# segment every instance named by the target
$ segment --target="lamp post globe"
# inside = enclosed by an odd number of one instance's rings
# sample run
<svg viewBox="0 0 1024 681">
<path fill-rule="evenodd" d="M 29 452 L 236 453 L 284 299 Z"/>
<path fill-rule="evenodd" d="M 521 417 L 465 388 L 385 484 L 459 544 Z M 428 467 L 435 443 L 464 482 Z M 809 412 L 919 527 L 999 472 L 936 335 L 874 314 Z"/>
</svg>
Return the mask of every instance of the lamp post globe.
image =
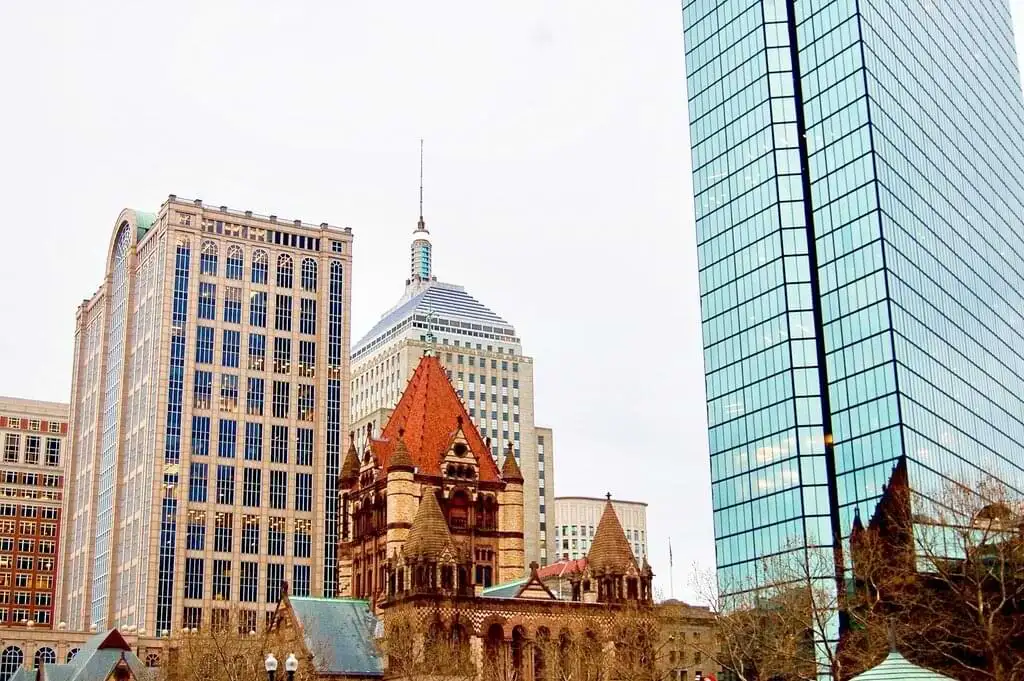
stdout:
<svg viewBox="0 0 1024 681">
<path fill-rule="evenodd" d="M 278 667 L 278 662 L 273 653 L 268 653 L 265 662 L 265 667 L 268 677 L 268 681 L 275 681 L 276 672 Z"/>
<path fill-rule="evenodd" d="M 297 672 L 299 664 L 298 660 L 294 654 L 290 653 L 286 659 L 285 666 L 288 681 L 294 681 L 295 673 Z"/>
</svg>

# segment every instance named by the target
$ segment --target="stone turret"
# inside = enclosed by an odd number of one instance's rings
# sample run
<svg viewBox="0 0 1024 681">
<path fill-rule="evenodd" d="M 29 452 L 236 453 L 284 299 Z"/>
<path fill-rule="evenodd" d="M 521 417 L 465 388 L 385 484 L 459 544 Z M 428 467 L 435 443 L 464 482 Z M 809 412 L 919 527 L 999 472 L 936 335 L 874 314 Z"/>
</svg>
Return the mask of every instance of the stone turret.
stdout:
<svg viewBox="0 0 1024 681">
<path fill-rule="evenodd" d="M 499 538 L 497 579 L 498 583 L 514 580 L 523 576 L 524 572 L 525 551 L 523 535 L 524 509 L 523 477 L 516 459 L 511 440 L 506 449 L 504 462 L 502 468 L 502 478 L 505 488 L 498 494 L 499 508 L 498 528 L 500 532 L 510 533 Z"/>
<path fill-rule="evenodd" d="M 387 543 L 386 556 L 391 557 L 397 554 L 406 540 L 417 511 L 418 487 L 414 480 L 415 467 L 410 456 L 404 438 L 404 430 L 400 430 L 393 452 L 388 462 L 386 489 L 387 511 Z"/>
<path fill-rule="evenodd" d="M 628 601 L 649 603 L 652 599 L 651 582 L 654 575 L 648 564 L 642 570 L 637 562 L 614 509 L 610 494 L 597 528 L 587 558 L 586 574 L 582 578 L 592 583 L 595 593 L 590 596 L 598 602 L 613 603 Z M 585 595 L 584 600 L 591 600 Z"/>
</svg>

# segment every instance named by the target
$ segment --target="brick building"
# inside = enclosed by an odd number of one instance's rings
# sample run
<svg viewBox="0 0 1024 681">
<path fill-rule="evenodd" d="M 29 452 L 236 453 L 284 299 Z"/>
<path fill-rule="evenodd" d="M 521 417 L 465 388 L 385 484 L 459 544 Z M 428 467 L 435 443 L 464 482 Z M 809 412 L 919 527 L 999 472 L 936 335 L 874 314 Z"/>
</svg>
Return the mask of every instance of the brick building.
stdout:
<svg viewBox="0 0 1024 681">
<path fill-rule="evenodd" d="M 68 427 L 68 404 L 0 397 L 0 439 L 3 448 L 0 463 L 0 597 L 0 625 L 50 627 L 54 624 L 54 603 L 58 573 L 56 566 L 59 551 L 64 481 L 64 453 Z"/>
</svg>

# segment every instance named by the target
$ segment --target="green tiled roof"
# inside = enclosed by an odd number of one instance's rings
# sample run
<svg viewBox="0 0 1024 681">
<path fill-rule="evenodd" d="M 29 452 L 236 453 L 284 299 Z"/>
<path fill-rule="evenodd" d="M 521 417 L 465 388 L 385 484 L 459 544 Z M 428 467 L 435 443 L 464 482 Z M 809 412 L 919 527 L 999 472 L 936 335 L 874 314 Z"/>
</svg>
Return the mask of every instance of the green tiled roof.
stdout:
<svg viewBox="0 0 1024 681">
<path fill-rule="evenodd" d="M 383 676 L 383 668 L 377 653 L 374 637 L 377 621 L 366 600 L 289 597 L 291 607 L 303 630 L 306 646 L 314 657 L 314 662 L 321 673 L 366 676 Z"/>
<path fill-rule="evenodd" d="M 953 681 L 952 678 L 913 664 L 896 651 L 892 651 L 880 664 L 855 677 L 850 681 Z"/>
</svg>

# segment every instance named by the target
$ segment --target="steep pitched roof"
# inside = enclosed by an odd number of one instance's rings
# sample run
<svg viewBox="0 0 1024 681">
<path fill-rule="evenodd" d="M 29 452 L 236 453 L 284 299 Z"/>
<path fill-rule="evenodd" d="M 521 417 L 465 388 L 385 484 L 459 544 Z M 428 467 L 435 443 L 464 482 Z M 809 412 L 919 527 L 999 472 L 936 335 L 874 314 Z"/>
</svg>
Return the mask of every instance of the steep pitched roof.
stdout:
<svg viewBox="0 0 1024 681">
<path fill-rule="evenodd" d="M 405 469 L 414 470 L 415 466 L 409 454 L 408 449 L 403 437 L 405 431 L 400 431 L 396 442 L 389 460 L 387 469 L 388 471 Z"/>
<path fill-rule="evenodd" d="M 43 678 L 47 681 L 87 681 L 104 680 L 108 678 L 123 658 L 131 672 L 133 678 L 140 681 L 148 681 L 156 676 L 134 653 L 117 629 L 113 629 L 103 632 L 97 633 L 85 642 L 70 663 L 44 665 L 41 670 Z M 36 672 L 27 672 L 26 678 L 36 679 Z"/>
<path fill-rule="evenodd" d="M 406 556 L 418 556 L 432 558 L 441 557 L 447 550 L 453 557 L 456 552 L 452 537 L 446 521 L 439 506 L 433 489 L 429 487 L 424 487 L 422 497 L 410 530 L 403 547 L 403 551 Z"/>
<path fill-rule="evenodd" d="M 510 441 L 506 450 L 505 459 L 502 468 L 502 479 L 508 482 L 524 482 L 524 478 L 515 457 L 512 443 Z"/>
<path fill-rule="evenodd" d="M 401 430 L 411 460 L 421 474 L 441 475 L 440 462 L 451 445 L 459 425 L 472 423 L 461 401 L 437 358 L 424 356 L 417 367 L 379 439 L 371 440 L 371 448 L 380 466 L 386 471 Z M 467 425 L 464 430 L 467 445 L 477 462 L 481 482 L 500 482 L 500 474 L 490 452 L 476 429 Z"/>
<path fill-rule="evenodd" d="M 306 647 L 313 655 L 313 662 L 319 672 L 328 675 L 365 676 L 383 676 L 382 662 L 377 653 L 373 637 L 376 626 L 376 620 L 367 601 L 347 599 L 329 599 L 286 596 L 287 601 L 300 627 Z"/>
<path fill-rule="evenodd" d="M 615 572 L 624 573 L 630 569 L 639 570 L 628 541 L 613 507 L 609 496 L 603 513 L 596 530 L 587 558 L 588 565 L 593 570 L 600 570 L 609 569 Z"/>
<path fill-rule="evenodd" d="M 355 446 L 354 439 L 354 434 L 350 434 L 350 442 L 349 447 L 346 453 L 341 472 L 341 479 L 346 481 L 355 480 L 359 475 L 360 464 L 358 453 Z"/>
</svg>

